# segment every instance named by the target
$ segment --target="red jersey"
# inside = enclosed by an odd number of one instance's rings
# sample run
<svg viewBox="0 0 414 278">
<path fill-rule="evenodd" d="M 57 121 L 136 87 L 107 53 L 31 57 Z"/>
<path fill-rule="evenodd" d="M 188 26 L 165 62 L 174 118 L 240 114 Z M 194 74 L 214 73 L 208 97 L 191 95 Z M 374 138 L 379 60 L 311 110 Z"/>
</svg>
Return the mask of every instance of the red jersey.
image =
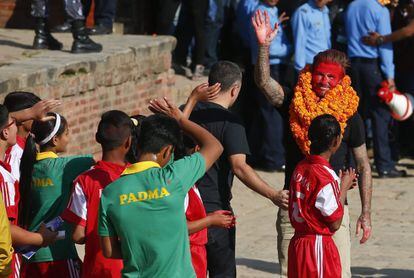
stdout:
<svg viewBox="0 0 414 278">
<path fill-rule="evenodd" d="M 123 267 L 122 260 L 106 259 L 103 255 L 100 246 L 99 237 L 97 232 L 98 222 L 98 216 L 101 193 L 104 188 L 115 180 L 119 178 L 121 174 L 125 169 L 127 165 L 123 166 L 104 161 L 100 161 L 91 169 L 78 176 L 74 183 L 74 187 L 72 195 L 68 205 L 61 217 L 71 223 L 86 227 L 85 235 L 86 239 L 85 244 L 85 253 L 84 262 L 82 268 L 82 277 L 121 277 L 121 271 Z"/>
<path fill-rule="evenodd" d="M 18 221 L 18 208 L 20 197 L 18 180 L 12 175 L 10 165 L 0 160 L 0 191 L 2 195 L 4 202 L 6 210 L 7 215 L 11 224 L 17 225 Z M 21 277 L 19 276 L 20 270 L 20 257 L 17 253 L 13 253 L 12 270 L 12 274 L 9 276 L 15 278 Z"/>
<path fill-rule="evenodd" d="M 188 192 L 185 198 L 184 205 L 186 218 L 188 221 L 192 221 L 199 220 L 206 217 L 206 212 L 198 188 L 194 185 Z M 190 245 L 205 245 L 207 242 L 207 228 L 206 228 L 198 232 L 194 233 L 189 236 L 190 241 Z"/>
<path fill-rule="evenodd" d="M 207 228 L 206 228 L 198 232 L 189 235 L 190 245 L 190 249 L 193 267 L 198 278 L 205 278 L 207 274 L 207 259 L 206 248 L 205 246 L 208 240 L 207 235 Z M 189 221 L 194 221 L 202 219 L 206 217 L 206 212 L 199 191 L 195 185 L 187 192 L 184 203 L 186 219 Z"/>
<path fill-rule="evenodd" d="M 288 271 L 288 277 L 340 277 L 341 273 L 341 266 L 338 251 L 331 237 L 333 233 L 329 228 L 329 223 L 335 222 L 343 216 L 343 207 L 340 201 L 340 193 L 339 189 L 340 179 L 333 170 L 328 161 L 320 156 L 310 155 L 298 164 L 292 176 L 290 185 L 289 215 L 291 223 L 295 230 L 295 235 L 292 239 L 289 246 Z"/>
<path fill-rule="evenodd" d="M 22 137 L 18 136 L 17 135 L 17 139 L 16 144 L 8 148 L 5 153 L 4 161 L 8 164 L 10 165 L 12 174 L 18 181 L 20 178 L 20 163 L 23 152 L 25 147 L 26 139 Z"/>
</svg>

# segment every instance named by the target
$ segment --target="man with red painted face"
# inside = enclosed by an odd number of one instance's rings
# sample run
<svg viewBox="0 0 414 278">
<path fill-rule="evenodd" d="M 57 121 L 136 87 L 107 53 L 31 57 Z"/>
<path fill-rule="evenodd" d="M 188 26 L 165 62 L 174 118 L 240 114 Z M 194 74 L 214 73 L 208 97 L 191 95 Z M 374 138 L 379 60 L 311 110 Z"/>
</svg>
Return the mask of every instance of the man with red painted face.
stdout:
<svg viewBox="0 0 414 278">
<path fill-rule="evenodd" d="M 363 233 L 360 243 L 366 242 L 371 234 L 371 206 L 372 184 L 371 170 L 366 150 L 364 125 L 360 115 L 356 112 L 358 104 L 358 98 L 350 85 L 350 78 L 344 74 L 348 63 L 346 55 L 338 50 L 326 50 L 316 55 L 310 68 L 305 68 L 301 73 L 294 93 L 282 86 L 270 77 L 269 62 L 269 44 L 277 34 L 278 26 L 270 26 L 267 15 L 258 13 L 252 20 L 259 46 L 258 55 L 258 61 L 255 68 L 255 81 L 270 103 L 282 112 L 285 122 L 285 137 L 286 158 L 285 189 L 288 189 L 291 177 L 295 167 L 306 155 L 309 151 L 309 143 L 307 139 L 307 129 L 312 119 L 321 114 L 327 113 L 336 116 L 342 127 L 343 140 L 337 152 L 330 158 L 330 163 L 336 172 L 352 164 L 353 159 L 359 176 L 359 188 L 362 206 L 362 210 L 356 225 L 356 235 L 362 229 Z M 276 225 L 278 236 L 278 254 L 282 277 L 286 277 L 287 271 L 287 253 L 289 242 L 294 233 L 286 211 L 279 210 Z M 344 215 L 341 227 L 334 235 L 334 240 L 339 252 L 342 266 L 342 277 L 351 277 L 350 266 L 350 239 L 348 206 L 344 205 Z"/>
</svg>

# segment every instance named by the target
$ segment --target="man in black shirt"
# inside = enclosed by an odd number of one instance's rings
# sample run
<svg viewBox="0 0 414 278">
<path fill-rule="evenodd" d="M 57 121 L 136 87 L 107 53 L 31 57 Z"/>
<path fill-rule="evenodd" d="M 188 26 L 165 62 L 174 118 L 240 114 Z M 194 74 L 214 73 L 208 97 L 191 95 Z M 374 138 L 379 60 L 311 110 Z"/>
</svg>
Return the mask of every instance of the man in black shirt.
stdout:
<svg viewBox="0 0 414 278">
<path fill-rule="evenodd" d="M 302 160 L 306 151 L 306 141 L 300 137 L 300 130 L 295 130 L 295 136 L 291 130 L 295 123 L 301 128 L 306 127 L 306 122 L 312 120 L 305 117 L 318 116 L 309 112 L 319 111 L 313 107 L 306 107 L 303 103 L 311 103 L 308 98 L 315 99 L 314 105 L 326 114 L 328 110 L 333 114 L 338 114 L 341 109 L 341 120 L 346 119 L 346 127 L 343 134 L 343 141 L 339 150 L 330 160 L 331 165 L 338 171 L 348 166 L 347 158 L 349 153 L 353 154 L 359 175 L 359 185 L 362 207 L 362 211 L 357 221 L 357 235 L 361 228 L 364 232 L 360 243 L 367 241 L 371 234 L 371 207 L 372 185 L 371 171 L 365 145 L 365 134 L 362 119 L 356 112 L 355 103 L 345 101 L 349 106 L 345 108 L 341 107 L 326 109 L 331 105 L 342 104 L 338 99 L 332 99 L 326 104 L 325 97 L 331 93 L 334 89 L 339 90 L 344 94 L 336 98 L 355 97 L 355 92 L 348 93 L 344 88 L 345 68 L 347 64 L 346 54 L 336 50 L 329 50 L 322 52 L 315 56 L 313 65 L 311 69 L 311 79 L 308 84 L 303 84 L 307 76 L 300 77 L 296 90 L 298 95 L 302 94 L 302 99 L 296 98 L 290 90 L 283 87 L 270 77 L 269 66 L 269 45 L 277 33 L 277 26 L 273 31 L 267 15 L 257 14 L 253 21 L 259 46 L 258 60 L 255 70 L 255 77 L 257 85 L 265 95 L 270 103 L 282 111 L 286 124 L 286 156 L 285 189 L 289 188 L 290 178 L 298 162 Z M 281 275 L 285 277 L 287 270 L 287 251 L 289 243 L 294 231 L 290 224 L 287 212 L 279 210 L 276 224 L 278 233 L 278 252 L 281 269 Z M 341 257 L 342 271 L 342 277 L 351 277 L 350 266 L 350 246 L 349 213 L 346 205 L 341 228 L 335 234 L 334 239 Z M 303 92 L 311 90 L 309 94 L 305 96 Z M 348 115 L 349 111 L 353 111 L 354 115 Z M 336 86 L 341 82 L 342 86 Z"/>
<path fill-rule="evenodd" d="M 236 64 L 226 61 L 221 61 L 212 66 L 209 76 L 209 86 L 220 84 L 221 88 L 216 98 L 207 102 L 197 103 L 197 99 L 192 95 L 188 100 L 184 112 L 187 116 L 192 110 L 190 119 L 204 127 L 216 137 L 225 148 L 222 155 L 199 182 L 198 187 L 207 213 L 219 210 L 232 210 L 230 202 L 232 197 L 231 190 L 234 174 L 238 177 L 245 185 L 261 195 L 269 199 L 276 205 L 283 209 L 287 209 L 288 201 L 288 192 L 284 190 L 276 190 L 259 177 L 256 173 L 246 162 L 246 155 L 250 154 L 244 127 L 238 117 L 227 109 L 235 103 L 240 91 L 242 76 L 240 69 Z M 235 250 L 235 228 L 230 229 L 218 228 L 208 228 L 207 258 L 209 277 L 236 277 Z"/>
</svg>

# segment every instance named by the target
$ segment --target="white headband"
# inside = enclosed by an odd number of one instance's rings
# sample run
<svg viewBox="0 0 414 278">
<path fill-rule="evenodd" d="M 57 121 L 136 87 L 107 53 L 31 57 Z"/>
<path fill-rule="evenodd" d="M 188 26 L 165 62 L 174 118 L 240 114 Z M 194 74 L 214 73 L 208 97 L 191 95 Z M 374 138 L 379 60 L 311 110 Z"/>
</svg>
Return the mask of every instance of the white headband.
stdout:
<svg viewBox="0 0 414 278">
<path fill-rule="evenodd" d="M 51 133 L 44 139 L 40 142 L 39 141 L 39 145 L 45 145 L 47 143 L 55 136 L 59 129 L 61 124 L 61 116 L 59 114 L 55 113 L 55 119 L 56 117 L 55 125 Z"/>
</svg>

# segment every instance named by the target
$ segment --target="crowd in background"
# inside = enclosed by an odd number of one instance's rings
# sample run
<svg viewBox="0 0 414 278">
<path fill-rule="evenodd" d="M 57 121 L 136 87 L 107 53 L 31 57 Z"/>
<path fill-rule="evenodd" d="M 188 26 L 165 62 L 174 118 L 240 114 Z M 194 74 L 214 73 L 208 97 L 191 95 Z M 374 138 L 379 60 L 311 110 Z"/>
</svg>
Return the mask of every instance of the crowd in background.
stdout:
<svg viewBox="0 0 414 278">
<path fill-rule="evenodd" d="M 173 54 L 174 68 L 177 72 L 195 80 L 207 74 L 211 65 L 221 59 L 227 59 L 237 63 L 244 69 L 244 85 L 241 100 L 237 108 L 244 119 L 252 152 L 250 159 L 251 164 L 264 170 L 277 171 L 284 169 L 283 124 L 280 113 L 269 104 L 254 84 L 253 69 L 257 59 L 257 44 L 251 21 L 252 14 L 257 10 L 268 11 L 272 27 L 276 22 L 282 27 L 270 48 L 271 76 L 284 86 L 294 89 L 299 71 L 312 63 L 312 59 L 318 52 L 331 48 L 346 52 L 352 62 L 347 72 L 351 77 L 354 88 L 362 98 L 359 110 L 366 124 L 368 147 L 374 149 L 377 172 L 392 172 L 398 176 L 403 174 L 395 172 L 395 163 L 401 155 L 413 155 L 413 148 L 410 143 L 414 138 L 408 133 L 413 121 L 398 123 L 389 116 L 388 109 L 374 98 L 382 80 L 389 80 L 401 92 L 414 94 L 414 61 L 410 51 L 414 44 L 413 34 L 414 4 L 411 0 L 391 1 L 378 1 L 312 0 L 308 1 L 248 0 L 235 1 L 227 0 L 211 0 L 181 1 L 171 0 L 164 1 L 155 10 L 159 15 L 154 33 L 162 35 L 174 35 L 177 39 L 177 46 Z M 404 33 L 390 40 L 387 36 L 394 30 L 405 29 Z M 365 29 L 370 25 L 373 29 Z"/>
</svg>

